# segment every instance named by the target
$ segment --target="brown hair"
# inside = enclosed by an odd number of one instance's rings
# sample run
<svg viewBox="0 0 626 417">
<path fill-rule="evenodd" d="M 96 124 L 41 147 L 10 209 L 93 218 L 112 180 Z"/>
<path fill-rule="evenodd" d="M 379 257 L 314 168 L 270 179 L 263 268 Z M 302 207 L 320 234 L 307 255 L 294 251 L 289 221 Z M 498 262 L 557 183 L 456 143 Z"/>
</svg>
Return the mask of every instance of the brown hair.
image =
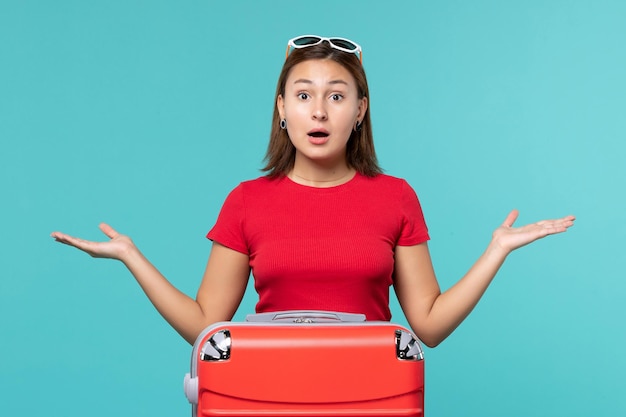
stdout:
<svg viewBox="0 0 626 417">
<path fill-rule="evenodd" d="M 356 81 L 359 98 L 367 97 L 369 101 L 369 91 L 365 72 L 358 57 L 352 53 L 348 53 L 332 48 L 326 41 L 317 45 L 294 50 L 286 59 L 279 77 L 274 102 L 274 108 L 270 140 L 265 158 L 267 164 L 262 170 L 268 172 L 268 176 L 275 177 L 285 175 L 293 168 L 295 160 L 295 148 L 291 142 L 286 130 L 280 128 L 280 116 L 276 104 L 279 94 L 284 97 L 286 81 L 292 68 L 302 62 L 309 60 L 332 60 L 340 64 L 350 72 Z M 347 144 L 346 156 L 348 165 L 363 175 L 372 177 L 383 172 L 378 164 L 374 147 L 369 108 L 369 104 L 360 128 L 358 131 L 353 130 Z"/>
</svg>

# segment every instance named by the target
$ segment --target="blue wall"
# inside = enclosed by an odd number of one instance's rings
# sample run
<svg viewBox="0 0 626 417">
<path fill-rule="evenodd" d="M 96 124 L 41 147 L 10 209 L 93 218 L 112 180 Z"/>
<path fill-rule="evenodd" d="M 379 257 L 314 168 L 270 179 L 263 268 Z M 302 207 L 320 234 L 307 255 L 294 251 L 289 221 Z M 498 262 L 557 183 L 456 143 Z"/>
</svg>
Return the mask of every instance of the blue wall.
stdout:
<svg viewBox="0 0 626 417">
<path fill-rule="evenodd" d="M 307 33 L 346 36 L 362 44 L 371 90 L 371 108 L 379 158 L 388 173 L 408 179 L 420 196 L 431 232 L 431 251 L 442 288 L 450 287 L 482 252 L 492 231 L 513 207 L 521 210 L 520 223 L 574 213 L 579 220 L 570 232 L 544 240 L 513 254 L 473 314 L 446 342 L 427 352 L 427 412 L 429 416 L 613 416 L 626 414 L 623 392 L 626 282 L 623 253 L 626 132 L 626 3 L 621 1 L 376 1 L 179 1 L 2 1 L 0 7 L 0 184 L 2 190 L 0 254 L 0 415 L 101 416 L 113 415 L 154 416 L 186 415 L 190 409 L 182 392 L 182 377 L 189 367 L 190 347 L 159 317 L 127 271 L 117 262 L 97 260 L 53 242 L 48 236 L 54 229 L 99 240 L 98 223 L 104 220 L 128 235 L 176 286 L 194 296 L 211 244 L 204 238 L 229 190 L 242 180 L 259 175 L 269 131 L 275 84 L 289 37 Z M 252 311 L 255 297 L 249 293 L 237 317 Z M 394 321 L 405 323 L 396 303 Z"/>
</svg>

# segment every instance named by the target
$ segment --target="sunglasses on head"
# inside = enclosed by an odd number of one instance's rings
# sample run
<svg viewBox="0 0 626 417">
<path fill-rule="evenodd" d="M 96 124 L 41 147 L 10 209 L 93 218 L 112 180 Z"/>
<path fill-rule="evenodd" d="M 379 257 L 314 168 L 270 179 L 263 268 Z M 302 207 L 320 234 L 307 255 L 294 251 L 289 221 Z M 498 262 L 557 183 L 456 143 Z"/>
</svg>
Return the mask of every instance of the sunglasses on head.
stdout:
<svg viewBox="0 0 626 417">
<path fill-rule="evenodd" d="M 318 45 L 325 41 L 333 48 L 344 52 L 357 54 L 362 64 L 362 48 L 356 43 L 348 39 L 336 37 L 327 38 L 315 35 L 302 35 L 289 40 L 286 53 L 286 57 L 288 57 L 292 49 L 300 49 L 312 46 Z"/>
</svg>

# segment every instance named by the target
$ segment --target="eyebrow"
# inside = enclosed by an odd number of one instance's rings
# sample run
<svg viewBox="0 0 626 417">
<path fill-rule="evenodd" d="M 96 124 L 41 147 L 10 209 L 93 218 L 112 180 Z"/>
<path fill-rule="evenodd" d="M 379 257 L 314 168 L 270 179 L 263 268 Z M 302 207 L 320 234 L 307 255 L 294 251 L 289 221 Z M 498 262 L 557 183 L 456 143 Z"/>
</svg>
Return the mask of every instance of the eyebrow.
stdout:
<svg viewBox="0 0 626 417">
<path fill-rule="evenodd" d="M 345 81 L 341 79 L 335 79 L 337 80 L 332 80 L 327 83 L 331 85 L 340 84 L 347 85 L 349 84 Z M 303 83 L 308 84 L 314 84 L 314 82 L 308 79 L 298 79 L 293 82 L 293 84 Z"/>
</svg>

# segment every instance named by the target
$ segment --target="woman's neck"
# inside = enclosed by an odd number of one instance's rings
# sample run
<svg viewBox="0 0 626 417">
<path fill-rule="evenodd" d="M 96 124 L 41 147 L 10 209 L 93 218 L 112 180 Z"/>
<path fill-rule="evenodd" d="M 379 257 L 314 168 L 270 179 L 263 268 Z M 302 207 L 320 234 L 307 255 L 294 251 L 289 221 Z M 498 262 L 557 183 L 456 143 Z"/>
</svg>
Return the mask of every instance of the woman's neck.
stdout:
<svg viewBox="0 0 626 417">
<path fill-rule="evenodd" d="M 294 182 L 303 185 L 321 188 L 332 187 L 344 184 L 352 179 L 356 173 L 356 170 L 346 165 L 341 167 L 337 167 L 332 169 L 304 169 L 296 164 L 292 170 L 286 175 Z"/>
</svg>

